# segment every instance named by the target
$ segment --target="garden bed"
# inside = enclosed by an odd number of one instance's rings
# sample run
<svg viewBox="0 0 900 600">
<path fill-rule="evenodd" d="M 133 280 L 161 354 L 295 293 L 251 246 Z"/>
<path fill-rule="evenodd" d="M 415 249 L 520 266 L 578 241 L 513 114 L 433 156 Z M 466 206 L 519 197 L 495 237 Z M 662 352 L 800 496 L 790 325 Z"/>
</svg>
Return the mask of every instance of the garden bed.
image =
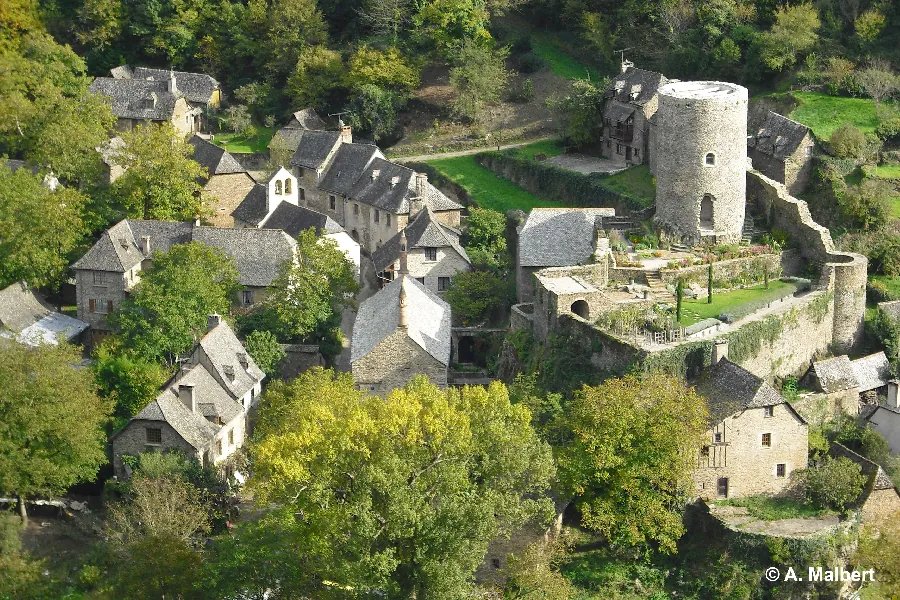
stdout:
<svg viewBox="0 0 900 600">
<path fill-rule="evenodd" d="M 683 300 L 681 325 L 691 325 L 705 319 L 716 319 L 723 315 L 728 315 L 727 322 L 733 322 L 763 307 L 767 304 L 793 295 L 798 289 L 797 283 L 776 280 L 770 281 L 768 290 L 763 284 L 722 293 L 714 293 L 712 303 L 708 303 L 706 298 Z"/>
</svg>

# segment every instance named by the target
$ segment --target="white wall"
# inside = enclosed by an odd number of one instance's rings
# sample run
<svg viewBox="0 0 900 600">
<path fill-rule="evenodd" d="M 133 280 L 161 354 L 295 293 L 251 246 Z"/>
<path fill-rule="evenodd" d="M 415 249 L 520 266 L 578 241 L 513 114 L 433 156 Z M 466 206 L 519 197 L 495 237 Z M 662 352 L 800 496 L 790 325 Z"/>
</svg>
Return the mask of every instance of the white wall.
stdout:
<svg viewBox="0 0 900 600">
<path fill-rule="evenodd" d="M 896 455 L 900 454 L 900 414 L 881 408 L 876 411 L 869 419 L 869 423 L 887 440 L 891 454 Z"/>
<path fill-rule="evenodd" d="M 328 234 L 323 237 L 334 240 L 339 248 L 355 266 L 355 271 L 358 278 L 360 274 L 360 246 L 347 232 L 339 232 L 341 233 Z"/>
<path fill-rule="evenodd" d="M 299 196 L 297 179 L 288 171 L 284 167 L 280 167 L 278 171 L 270 178 L 267 184 L 267 204 L 268 214 L 272 213 L 282 201 L 297 205 Z"/>
</svg>

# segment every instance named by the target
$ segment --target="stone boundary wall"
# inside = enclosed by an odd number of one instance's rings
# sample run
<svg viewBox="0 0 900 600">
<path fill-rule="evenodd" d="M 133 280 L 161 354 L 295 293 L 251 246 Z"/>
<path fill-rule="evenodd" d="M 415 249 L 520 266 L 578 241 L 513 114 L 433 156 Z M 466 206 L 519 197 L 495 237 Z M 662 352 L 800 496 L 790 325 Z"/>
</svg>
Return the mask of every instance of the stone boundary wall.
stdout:
<svg viewBox="0 0 900 600">
<path fill-rule="evenodd" d="M 513 304 L 510 315 L 510 331 L 516 331 L 522 329 L 526 329 L 531 330 L 533 327 L 533 303 Z M 530 312 L 525 312 L 529 309 L 525 308 L 530 306 L 531 310 Z"/>
<path fill-rule="evenodd" d="M 315 366 L 325 366 L 325 362 L 320 353 L 318 345 L 294 344 L 281 344 L 282 349 L 286 352 L 286 356 L 279 365 L 279 370 L 283 379 L 288 380 L 294 379 L 300 374 Z"/>
</svg>

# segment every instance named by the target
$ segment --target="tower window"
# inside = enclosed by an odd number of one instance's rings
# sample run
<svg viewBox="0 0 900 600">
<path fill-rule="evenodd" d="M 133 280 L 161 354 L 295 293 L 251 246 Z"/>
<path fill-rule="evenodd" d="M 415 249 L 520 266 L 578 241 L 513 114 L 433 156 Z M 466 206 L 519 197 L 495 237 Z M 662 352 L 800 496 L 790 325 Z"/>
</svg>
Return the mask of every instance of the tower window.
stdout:
<svg viewBox="0 0 900 600">
<path fill-rule="evenodd" d="M 705 165 L 710 166 L 714 166 L 716 162 L 716 158 L 714 153 L 707 153 L 705 157 Z"/>
</svg>

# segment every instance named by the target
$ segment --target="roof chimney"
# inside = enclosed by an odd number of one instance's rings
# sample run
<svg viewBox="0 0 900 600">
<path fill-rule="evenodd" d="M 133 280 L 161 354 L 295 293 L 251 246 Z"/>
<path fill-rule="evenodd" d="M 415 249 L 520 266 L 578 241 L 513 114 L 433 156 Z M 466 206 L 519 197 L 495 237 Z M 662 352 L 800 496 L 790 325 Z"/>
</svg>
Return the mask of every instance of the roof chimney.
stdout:
<svg viewBox="0 0 900 600">
<path fill-rule="evenodd" d="M 208 315 L 207 327 L 208 331 L 211 331 L 217 327 L 221 324 L 221 316 L 216 313 Z"/>
<path fill-rule="evenodd" d="M 724 358 L 728 358 L 728 343 L 727 339 L 719 339 L 714 342 L 712 354 L 712 364 L 717 364 Z"/>
<path fill-rule="evenodd" d="M 142 240 L 141 246 L 141 250 L 145 257 L 150 257 L 151 253 L 151 236 L 144 236 L 140 239 Z"/>
<path fill-rule="evenodd" d="M 178 90 L 175 77 L 174 70 L 170 69 L 168 84 L 168 91 L 174 95 L 177 95 L 179 90 Z"/>
<path fill-rule="evenodd" d="M 898 388 L 900 388 L 900 380 L 894 380 L 888 381 L 887 390 L 887 399 L 886 403 L 889 407 L 897 409 L 900 408 L 900 394 L 898 394 Z"/>
<path fill-rule="evenodd" d="M 416 173 L 415 178 L 416 176 L 415 191 L 417 197 L 424 200 L 427 195 L 428 177 L 426 173 Z"/>
<path fill-rule="evenodd" d="M 401 278 L 399 298 L 399 314 L 398 327 L 402 329 L 408 329 L 407 310 L 406 281 L 405 273 Z"/>
<path fill-rule="evenodd" d="M 401 231 L 400 240 L 400 261 L 399 274 L 401 278 L 408 274 L 408 253 L 407 240 L 404 227 Z"/>
<path fill-rule="evenodd" d="M 342 143 L 346 143 L 348 144 L 352 143 L 352 131 L 351 126 L 342 123 L 340 129 L 341 139 Z"/>
<path fill-rule="evenodd" d="M 230 383 L 234 383 L 236 380 L 236 375 L 235 370 L 233 365 L 227 364 L 229 365 L 223 365 L 223 371 L 225 375 L 228 379 Z"/>
<path fill-rule="evenodd" d="M 633 62 L 623 58 L 621 64 L 621 72 L 623 73 L 627 72 L 628 69 L 634 66 Z"/>
<path fill-rule="evenodd" d="M 178 387 L 178 394 L 179 398 L 192 413 L 197 413 L 197 406 L 195 393 L 193 384 L 180 384 Z"/>
</svg>

